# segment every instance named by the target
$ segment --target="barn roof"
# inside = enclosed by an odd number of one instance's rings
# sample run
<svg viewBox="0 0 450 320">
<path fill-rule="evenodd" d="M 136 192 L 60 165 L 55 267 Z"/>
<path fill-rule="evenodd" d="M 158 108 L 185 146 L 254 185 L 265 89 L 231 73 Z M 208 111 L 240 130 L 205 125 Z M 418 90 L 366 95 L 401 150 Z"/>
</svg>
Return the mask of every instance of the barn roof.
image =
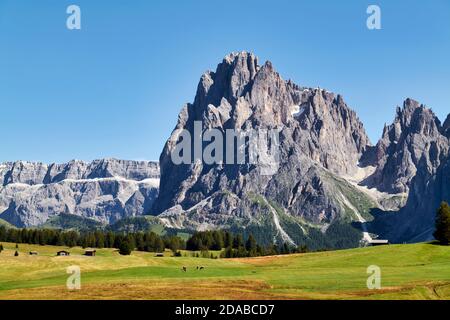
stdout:
<svg viewBox="0 0 450 320">
<path fill-rule="evenodd" d="M 370 243 L 380 244 L 389 243 L 389 240 L 385 240 L 379 239 L 380 240 L 375 239 L 373 240 L 371 240 Z"/>
</svg>

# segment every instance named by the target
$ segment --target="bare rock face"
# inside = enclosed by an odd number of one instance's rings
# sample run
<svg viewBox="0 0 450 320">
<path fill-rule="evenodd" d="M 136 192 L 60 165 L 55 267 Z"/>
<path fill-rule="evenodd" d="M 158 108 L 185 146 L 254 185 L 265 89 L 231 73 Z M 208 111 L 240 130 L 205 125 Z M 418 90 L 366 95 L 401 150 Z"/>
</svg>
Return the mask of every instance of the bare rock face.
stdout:
<svg viewBox="0 0 450 320">
<path fill-rule="evenodd" d="M 317 89 L 310 94 L 307 101 L 301 104 L 299 114 L 294 118 L 299 122 L 300 132 L 299 140 L 306 155 L 334 173 L 339 175 L 354 174 L 357 169 L 357 165 L 362 155 L 370 145 L 370 142 L 361 123 L 353 110 L 346 105 L 341 95 L 336 96 L 332 93 Z"/>
<path fill-rule="evenodd" d="M 432 234 L 436 207 L 444 200 L 450 200 L 448 174 L 450 115 L 443 125 L 430 109 L 411 99 L 406 100 L 402 108 L 398 108 L 394 122 L 384 128 L 382 137 L 376 146 L 371 146 L 362 124 L 340 95 L 336 95 L 325 90 L 301 87 L 289 81 L 284 81 L 269 61 L 260 66 L 254 54 L 242 52 L 230 54 L 218 66 L 215 72 L 207 72 L 201 77 L 194 103 L 185 105 L 180 114 L 178 122 L 161 155 L 161 189 L 153 210 L 166 225 L 179 228 L 203 229 L 224 228 L 263 228 L 269 237 L 293 244 L 303 243 L 306 237 L 315 237 L 315 242 L 320 242 L 317 230 L 328 237 L 337 237 L 328 233 L 328 229 L 339 223 L 361 222 L 364 239 L 370 241 L 372 232 L 395 242 L 429 240 Z M 194 134 L 194 121 L 201 121 L 202 130 L 214 128 L 224 131 L 228 129 L 279 129 L 279 169 L 272 175 L 260 175 L 259 164 L 230 165 L 221 163 L 209 165 L 202 161 L 195 161 L 191 164 L 175 165 L 171 160 L 171 154 L 180 140 L 179 130 L 184 129 Z M 380 218 L 375 213 L 380 210 L 390 210 Z M 370 224 L 366 222 L 375 218 Z"/>
<path fill-rule="evenodd" d="M 373 175 L 370 176 L 362 183 L 386 192 L 407 194 L 407 200 L 404 206 L 395 214 L 389 213 L 378 216 L 373 223 L 373 230 L 393 242 L 415 242 L 432 240 L 435 222 L 435 213 L 441 201 L 450 201 L 450 159 L 449 155 L 450 145 L 448 137 L 449 118 L 442 127 L 439 120 L 432 111 L 414 100 L 407 99 L 402 109 L 398 108 L 396 117 L 393 124 L 385 127 L 382 137 L 371 154 L 376 170 Z"/>
<path fill-rule="evenodd" d="M 445 159 L 443 158 L 439 166 L 435 169 L 435 173 L 431 173 L 426 170 L 422 170 L 418 169 L 416 176 L 411 180 L 409 196 L 406 205 L 396 212 L 385 212 L 375 216 L 375 220 L 369 226 L 369 230 L 376 232 L 382 237 L 388 239 L 394 243 L 402 243 L 407 242 L 411 243 L 429 241 L 433 240 L 433 234 L 435 227 L 436 211 L 442 201 L 450 202 L 450 157 L 448 154 Z"/>
<path fill-rule="evenodd" d="M 412 180 L 416 175 L 419 170 L 433 175 L 448 151 L 448 139 L 441 134 L 442 128 L 439 120 L 432 111 L 416 101 L 408 98 L 404 103 L 403 108 L 398 108 L 395 120 L 392 124 L 384 128 L 383 135 L 380 141 L 377 143 L 373 157 L 374 163 L 377 168 L 374 174 L 364 181 L 369 187 L 375 187 L 379 190 L 391 193 L 408 193 Z"/>
<path fill-rule="evenodd" d="M 276 233 L 285 241 L 291 237 L 283 228 L 279 220 L 291 217 L 301 218 L 324 227 L 352 214 L 351 202 L 337 185 L 343 184 L 352 191 L 354 187 L 339 179 L 338 175 L 352 175 L 358 171 L 358 161 L 370 144 L 362 124 L 354 113 L 345 103 L 342 97 L 321 89 L 304 88 L 281 78 L 269 61 L 260 66 L 252 53 L 242 52 L 228 55 L 218 66 L 216 72 L 207 72 L 201 77 L 194 103 L 186 105 L 180 113 L 176 127 L 166 144 L 160 158 L 161 172 L 160 192 L 153 210 L 169 225 L 199 229 L 222 227 L 243 226 L 266 219 L 270 219 Z M 220 164 L 208 165 L 202 161 L 178 165 L 173 163 L 171 155 L 180 139 L 179 130 L 184 129 L 194 134 L 194 121 L 201 121 L 202 130 L 214 128 L 223 132 L 227 129 L 243 130 L 276 128 L 280 130 L 280 159 L 279 170 L 273 175 L 260 175 L 259 164 Z"/>
<path fill-rule="evenodd" d="M 403 239 L 407 239 L 410 242 L 426 241 L 433 240 L 433 234 L 435 226 L 436 211 L 442 201 L 450 201 L 450 156 L 447 149 L 447 155 L 442 158 L 438 166 L 433 172 L 429 172 L 427 167 L 423 169 L 419 167 L 417 175 L 412 180 L 408 201 L 405 207 L 401 210 L 396 227 L 397 231 L 401 234 Z M 421 164 L 425 167 L 426 163 Z"/>
<path fill-rule="evenodd" d="M 53 216 L 61 214 L 72 214 L 96 220 L 103 223 L 112 223 L 122 218 L 149 213 L 158 192 L 159 176 L 159 167 L 157 163 L 140 161 L 127 161 L 111 159 L 94 160 L 89 163 L 75 160 L 64 164 L 54 164 L 48 165 L 40 163 L 20 162 L 0 164 L 0 178 L 3 184 L 0 188 L 0 217 L 14 225 L 21 227 L 37 226 L 45 222 Z"/>
<path fill-rule="evenodd" d="M 12 183 L 22 183 L 32 185 L 42 183 L 44 180 L 48 170 L 48 166 L 44 164 L 40 163 L 33 163 L 17 161 L 19 162 L 7 163 L 2 165 L 3 169 L 0 169 L 0 178 L 3 182 L 3 186 Z"/>
</svg>

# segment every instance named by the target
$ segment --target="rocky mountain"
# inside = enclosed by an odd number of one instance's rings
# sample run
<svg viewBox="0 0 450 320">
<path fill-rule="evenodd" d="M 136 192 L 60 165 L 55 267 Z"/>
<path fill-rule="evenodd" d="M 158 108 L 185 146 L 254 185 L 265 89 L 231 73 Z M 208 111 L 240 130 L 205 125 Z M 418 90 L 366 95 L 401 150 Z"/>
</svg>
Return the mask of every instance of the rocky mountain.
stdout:
<svg viewBox="0 0 450 320">
<path fill-rule="evenodd" d="M 420 239 L 431 239 L 435 210 L 438 202 L 448 198 L 448 135 L 450 123 L 449 117 L 442 125 L 430 109 L 411 99 L 406 99 L 403 108 L 398 108 L 394 123 L 385 127 L 382 137 L 375 147 L 371 145 L 361 122 L 344 101 L 343 97 L 319 88 L 306 88 L 282 79 L 269 61 L 260 66 L 256 57 L 252 53 L 243 52 L 229 54 L 217 67 L 216 72 L 208 71 L 201 77 L 194 102 L 183 106 L 177 124 L 160 157 L 161 171 L 160 193 L 153 210 L 168 227 L 194 229 L 228 228 L 255 232 L 268 241 L 331 246 L 338 247 L 356 245 L 360 239 L 369 241 L 375 236 L 388 236 L 391 241 L 409 241 L 421 234 Z M 227 164 L 222 162 L 207 164 L 202 159 L 181 165 L 174 164 L 171 158 L 182 138 L 179 133 L 184 130 L 195 136 L 195 122 L 201 123 L 201 132 L 216 129 L 224 133 L 230 129 L 241 131 L 277 128 L 279 132 L 279 162 L 273 175 L 261 175 L 261 163 Z"/>
<path fill-rule="evenodd" d="M 374 164 L 377 168 L 374 174 L 367 178 L 365 182 L 368 186 L 375 187 L 381 191 L 385 191 L 391 193 L 408 193 L 411 182 L 418 172 L 434 175 L 436 169 L 448 152 L 448 140 L 442 133 L 443 129 L 439 120 L 432 111 L 418 102 L 408 98 L 404 103 L 403 108 L 398 108 L 394 122 L 390 125 L 385 127 L 383 133 L 382 137 L 376 146 L 374 154 Z"/>
<path fill-rule="evenodd" d="M 305 238 L 309 238 L 308 234 L 324 234 L 331 225 L 344 223 L 350 228 L 350 221 L 362 222 L 374 200 L 342 177 L 347 176 L 357 176 L 361 174 L 358 162 L 362 155 L 371 145 L 361 122 L 340 96 L 319 88 L 304 88 L 281 78 L 269 61 L 260 66 L 252 53 L 242 52 L 228 55 L 218 66 L 216 72 L 207 72 L 201 77 L 194 103 L 188 104 L 182 109 L 175 129 L 166 144 L 160 158 L 161 172 L 160 194 L 153 209 L 167 225 L 172 227 L 201 229 L 218 228 L 258 228 L 275 239 L 294 244 Z M 224 133 L 229 129 L 245 131 L 251 129 L 261 130 L 275 128 L 279 129 L 279 169 L 272 175 L 260 175 L 260 164 L 228 164 L 218 163 L 209 165 L 201 161 L 179 165 L 174 164 L 171 157 L 180 138 L 180 130 L 184 129 L 194 135 L 194 125 L 196 121 L 201 122 L 202 130 L 217 129 Z"/>
<path fill-rule="evenodd" d="M 443 127 L 439 120 L 429 108 L 411 99 L 406 99 L 403 108 L 398 108 L 394 123 L 384 128 L 383 136 L 377 145 L 373 159 L 376 171 L 363 182 L 380 190 L 394 193 L 398 192 L 406 194 L 407 201 L 395 214 L 383 212 L 372 223 L 371 229 L 394 242 L 411 242 L 431 240 L 434 229 L 435 212 L 442 200 L 450 201 L 450 166 L 448 130 L 449 118 L 445 121 Z"/>
<path fill-rule="evenodd" d="M 432 239 L 436 209 L 441 201 L 450 201 L 450 114 L 442 124 L 432 110 L 412 99 L 406 99 L 402 108 L 397 108 L 393 123 L 385 126 L 381 139 L 375 145 L 371 145 L 362 123 L 341 95 L 319 88 L 304 87 L 283 79 L 269 61 L 260 65 L 256 56 L 246 51 L 227 55 L 214 71 L 207 71 L 200 79 L 194 101 L 185 105 L 180 112 L 177 123 L 161 154 L 159 163 L 107 159 L 90 162 L 74 161 L 64 164 L 46 164 L 22 162 L 0 164 L 0 222 L 6 221 L 17 226 L 85 226 L 90 229 L 97 228 L 97 222 L 113 225 L 114 230 L 137 230 L 141 228 L 164 228 L 190 230 L 226 229 L 247 234 L 251 232 L 259 242 L 298 245 L 306 244 L 310 249 L 354 247 L 369 242 L 375 237 L 386 238 L 393 242 L 412 242 Z M 155 216 L 139 217 L 148 213 Z"/>
<path fill-rule="evenodd" d="M 111 159 L 105 159 L 86 162 L 76 160 L 63 164 L 51 164 L 35 163 L 19 161 L 11 163 L 0 164 L 0 218 L 16 226 L 37 226 L 45 222 L 51 217 L 62 214 L 71 214 L 105 223 L 112 223 L 125 217 L 141 215 L 149 211 L 158 192 L 159 178 L 159 163 L 139 161 L 127 161 Z"/>
</svg>

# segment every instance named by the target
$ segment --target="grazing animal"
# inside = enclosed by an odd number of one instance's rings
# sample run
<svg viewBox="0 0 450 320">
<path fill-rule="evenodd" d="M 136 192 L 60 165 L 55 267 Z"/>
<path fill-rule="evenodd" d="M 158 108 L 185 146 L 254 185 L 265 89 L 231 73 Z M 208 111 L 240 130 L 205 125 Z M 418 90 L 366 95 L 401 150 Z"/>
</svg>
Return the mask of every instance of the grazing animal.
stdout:
<svg viewBox="0 0 450 320">
<path fill-rule="evenodd" d="M 200 270 L 203 270 L 205 268 L 202 266 L 201 265 Z"/>
<path fill-rule="evenodd" d="M 184 266 L 183 265 L 182 269 L 185 273 L 187 270 L 188 269 Z"/>
</svg>

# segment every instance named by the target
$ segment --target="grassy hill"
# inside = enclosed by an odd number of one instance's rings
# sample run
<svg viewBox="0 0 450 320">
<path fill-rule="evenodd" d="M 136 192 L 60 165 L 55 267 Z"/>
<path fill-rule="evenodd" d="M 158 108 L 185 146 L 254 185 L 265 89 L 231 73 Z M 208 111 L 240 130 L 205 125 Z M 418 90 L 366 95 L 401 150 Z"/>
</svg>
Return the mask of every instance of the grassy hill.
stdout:
<svg viewBox="0 0 450 320">
<path fill-rule="evenodd" d="M 3 226 L 7 228 L 16 228 L 8 222 L 0 218 L 0 226 Z"/>
<path fill-rule="evenodd" d="M 28 245 L 19 244 L 20 255 L 14 258 L 15 244 L 3 243 L 5 249 L 0 255 L 0 299 L 450 299 L 450 246 L 441 246 L 430 244 L 396 245 L 314 253 L 241 259 L 212 259 L 188 257 L 171 257 L 168 251 L 164 257 L 156 257 L 152 253 L 134 252 L 129 256 L 120 256 L 114 249 L 99 249 L 96 257 L 82 256 L 83 248 L 71 248 L 71 257 L 56 257 L 54 253 L 64 247 Z M 66 267 L 77 264 L 81 269 L 81 290 L 68 291 L 65 286 L 67 278 Z M 381 290 L 369 290 L 366 286 L 368 265 L 378 265 L 381 269 Z M 28 256 L 30 250 L 39 251 L 39 256 Z M 180 270 L 184 265 L 188 268 L 187 273 Z M 197 271 L 196 266 L 203 266 L 205 270 Z"/>
<path fill-rule="evenodd" d="M 103 228 L 103 226 L 101 223 L 94 220 L 78 216 L 71 214 L 61 214 L 51 218 L 38 227 L 45 229 L 46 228 L 52 229 L 75 230 L 94 231 Z"/>
</svg>

